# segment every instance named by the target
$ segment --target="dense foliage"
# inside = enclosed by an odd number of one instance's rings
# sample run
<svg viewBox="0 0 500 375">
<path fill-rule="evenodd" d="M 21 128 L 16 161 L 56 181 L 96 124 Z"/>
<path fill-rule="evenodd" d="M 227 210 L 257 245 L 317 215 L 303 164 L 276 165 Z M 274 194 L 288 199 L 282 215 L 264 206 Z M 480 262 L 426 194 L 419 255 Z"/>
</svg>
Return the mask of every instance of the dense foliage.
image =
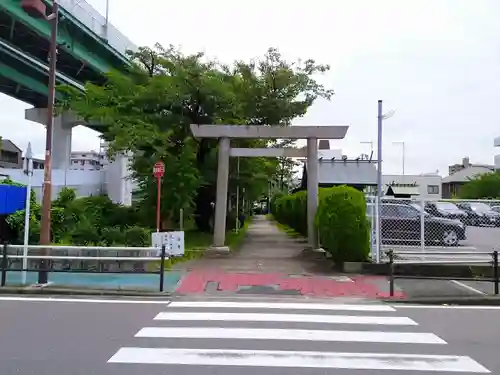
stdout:
<svg viewBox="0 0 500 375">
<path fill-rule="evenodd" d="M 51 212 L 52 220 L 52 239 L 54 243 L 61 244 L 106 246 L 120 245 L 131 246 L 149 246 L 151 233 L 150 228 L 144 228 L 137 225 L 141 220 L 134 208 L 121 206 L 111 202 L 109 198 L 104 196 L 93 196 L 76 199 L 74 190 L 65 188 L 59 194 L 57 198 L 53 203 Z M 39 240 L 40 230 L 41 209 L 35 198 L 34 191 L 31 197 L 29 244 L 37 244 Z M 25 209 L 8 216 L 7 222 L 11 229 L 14 237 L 12 242 L 19 244 L 23 242 L 24 231 Z M 2 183 L 10 184 L 10 181 L 3 181 Z"/>
<path fill-rule="evenodd" d="M 363 193 L 353 188 L 345 186 L 320 189 L 318 208 L 315 220 L 315 226 L 318 231 L 322 247 L 331 254 L 336 264 L 348 261 L 367 261 L 370 249 L 369 224 L 366 218 L 366 203 Z M 273 200 L 271 207 L 272 213 L 276 220 L 289 226 L 302 235 L 307 236 L 307 191 L 302 191 L 292 194 L 284 195 Z"/>
<path fill-rule="evenodd" d="M 496 172 L 481 174 L 467 182 L 462 186 L 460 187 L 459 194 L 459 198 L 466 199 L 500 199 L 500 171 L 494 171 Z"/>
<path fill-rule="evenodd" d="M 228 66 L 207 59 L 203 54 L 185 55 L 173 48 L 165 49 L 158 45 L 154 48 L 141 48 L 130 56 L 134 63 L 127 74 L 111 72 L 104 87 L 87 82 L 84 93 L 65 87 L 61 88 L 64 99 L 60 104 L 60 110 L 70 109 L 85 120 L 102 124 L 103 138 L 109 142 L 110 157 L 122 152 L 131 152 L 134 177 L 140 184 L 141 192 L 138 208 L 142 217 L 154 224 L 155 183 L 152 177 L 152 165 L 160 159 L 165 163 L 166 169 L 162 193 L 162 229 L 178 227 L 179 209 L 183 209 L 185 217 L 193 217 L 199 231 L 212 231 L 211 220 L 215 195 L 217 141 L 212 139 L 195 139 L 191 136 L 190 124 L 239 124 L 288 126 L 294 118 L 302 116 L 318 97 L 328 98 L 334 93 L 315 81 L 314 76 L 329 69 L 310 60 L 299 63 L 286 63 L 276 49 L 270 49 L 262 59 L 249 62 L 238 61 Z M 282 189 L 288 189 L 293 172 L 294 162 L 288 159 L 268 158 L 241 158 L 237 173 L 236 160 L 231 160 L 229 181 L 230 197 L 234 204 L 236 185 L 241 187 L 240 201 L 253 202 L 267 194 L 270 180 Z M 289 140 L 238 140 L 233 142 L 238 147 L 275 147 L 282 144 L 293 145 Z"/>
</svg>

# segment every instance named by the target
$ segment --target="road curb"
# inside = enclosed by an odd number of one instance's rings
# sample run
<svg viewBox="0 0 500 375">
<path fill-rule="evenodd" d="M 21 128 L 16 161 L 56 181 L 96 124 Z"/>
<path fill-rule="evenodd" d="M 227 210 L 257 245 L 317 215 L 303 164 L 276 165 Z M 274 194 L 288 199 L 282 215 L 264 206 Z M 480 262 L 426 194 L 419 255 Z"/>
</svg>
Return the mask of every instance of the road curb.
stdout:
<svg viewBox="0 0 500 375">
<path fill-rule="evenodd" d="M 465 297 L 431 297 L 419 298 L 397 299 L 383 299 L 384 302 L 393 304 L 406 305 L 410 304 L 431 305 L 492 305 L 490 306 L 500 305 L 500 296 L 496 296 L 472 297 L 467 296 Z"/>
<path fill-rule="evenodd" d="M 22 288 L 10 287 L 0 288 L 0 295 L 55 295 L 78 296 L 112 296 L 135 297 L 154 297 L 163 298 L 172 296 L 167 292 L 159 293 L 161 292 L 149 292 L 118 290 L 107 290 L 85 289 L 69 289 L 53 288 L 47 287 L 43 288 L 21 287 Z"/>
</svg>

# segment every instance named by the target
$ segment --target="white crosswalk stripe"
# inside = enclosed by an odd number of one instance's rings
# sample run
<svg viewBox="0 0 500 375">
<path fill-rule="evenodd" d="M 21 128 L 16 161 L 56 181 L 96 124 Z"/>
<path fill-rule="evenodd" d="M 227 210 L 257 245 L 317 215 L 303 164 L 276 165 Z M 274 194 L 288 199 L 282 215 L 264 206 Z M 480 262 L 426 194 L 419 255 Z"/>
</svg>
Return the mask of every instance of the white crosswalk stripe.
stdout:
<svg viewBox="0 0 500 375">
<path fill-rule="evenodd" d="M 447 342 L 433 333 L 419 331 L 418 323 L 408 317 L 399 316 L 392 306 L 381 304 L 342 304 L 194 301 L 180 301 L 169 304 L 168 309 L 157 314 L 153 321 L 158 325 L 150 325 L 140 329 L 131 340 L 132 345 L 121 348 L 109 359 L 108 363 L 118 364 L 191 366 L 189 374 L 198 374 L 193 366 L 198 366 L 202 375 L 202 366 L 229 368 L 233 366 L 271 368 L 300 368 L 319 369 L 321 374 L 342 374 L 342 370 L 366 370 L 367 375 L 372 370 L 390 370 L 428 372 L 491 373 L 490 371 L 468 356 L 452 355 L 447 350 Z"/>
</svg>

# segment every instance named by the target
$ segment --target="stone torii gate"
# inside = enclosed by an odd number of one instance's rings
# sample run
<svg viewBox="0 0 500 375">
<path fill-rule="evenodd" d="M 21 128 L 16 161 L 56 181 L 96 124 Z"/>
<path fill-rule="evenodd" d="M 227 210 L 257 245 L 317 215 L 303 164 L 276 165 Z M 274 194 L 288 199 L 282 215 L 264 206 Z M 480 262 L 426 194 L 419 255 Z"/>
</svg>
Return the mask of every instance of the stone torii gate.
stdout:
<svg viewBox="0 0 500 375">
<path fill-rule="evenodd" d="M 221 252 L 229 252 L 229 248 L 225 244 L 229 164 L 229 156 L 252 157 L 307 157 L 307 215 L 308 243 L 311 248 L 317 249 L 319 245 L 316 231 L 314 229 L 314 220 L 318 204 L 318 139 L 344 139 L 349 126 L 287 126 L 229 125 L 199 125 L 191 124 L 191 130 L 195 138 L 219 138 L 219 143 L 215 219 L 213 244 L 210 250 Z M 307 145 L 306 149 L 284 148 L 230 148 L 230 142 L 232 138 L 241 139 L 307 139 Z"/>
</svg>

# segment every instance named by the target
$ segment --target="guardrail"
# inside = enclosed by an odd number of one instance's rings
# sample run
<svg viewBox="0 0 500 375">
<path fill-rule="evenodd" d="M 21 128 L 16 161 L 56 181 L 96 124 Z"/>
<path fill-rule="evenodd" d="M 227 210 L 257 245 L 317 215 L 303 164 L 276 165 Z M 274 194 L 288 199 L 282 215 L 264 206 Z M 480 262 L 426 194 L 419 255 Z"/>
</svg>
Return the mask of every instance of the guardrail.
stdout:
<svg viewBox="0 0 500 375">
<path fill-rule="evenodd" d="M 457 252 L 441 252 L 423 253 L 419 251 L 405 251 L 400 254 L 406 257 L 413 256 L 421 259 L 410 259 L 398 258 L 399 254 L 391 250 L 386 252 L 388 260 L 386 263 L 388 265 L 389 285 L 390 290 L 389 293 L 392 298 L 394 295 L 394 281 L 396 278 L 405 279 L 448 279 L 470 281 L 491 281 L 494 285 L 494 294 L 498 296 L 500 283 L 499 268 L 499 253 L 497 250 L 490 252 L 482 252 L 478 251 L 470 252 L 461 251 Z M 443 277 L 425 276 L 403 275 L 395 274 L 395 265 L 399 264 L 416 265 L 458 264 L 469 265 L 490 264 L 492 268 L 493 277 Z M 439 259 L 438 256 L 449 256 L 451 255 L 456 259 Z"/>
<path fill-rule="evenodd" d="M 133 273 L 150 274 L 159 274 L 159 291 L 164 292 L 164 282 L 165 260 L 169 260 L 169 255 L 167 252 L 167 246 L 163 245 L 161 249 L 154 247 L 103 247 L 59 246 L 29 245 L 27 250 L 41 250 L 64 251 L 81 253 L 82 251 L 87 252 L 96 252 L 96 255 L 31 255 L 9 254 L 9 249 L 21 251 L 26 247 L 22 245 L 11 245 L 4 243 L 2 249 L 2 255 L 0 265 L 0 286 L 5 287 L 7 279 L 7 272 L 46 272 L 91 273 L 109 273 L 114 274 L 131 273 L 125 270 L 115 271 L 102 270 L 102 267 L 98 267 L 99 271 L 94 271 L 87 269 L 56 269 L 52 267 L 52 261 L 96 261 L 100 265 L 104 262 L 160 262 L 159 271 L 133 271 Z M 160 254 L 155 256 L 101 256 L 100 252 L 146 252 Z M 29 266 L 18 268 L 12 268 L 8 263 L 17 260 L 36 260 L 40 261 L 40 267 L 36 268 L 30 268 Z"/>
</svg>

